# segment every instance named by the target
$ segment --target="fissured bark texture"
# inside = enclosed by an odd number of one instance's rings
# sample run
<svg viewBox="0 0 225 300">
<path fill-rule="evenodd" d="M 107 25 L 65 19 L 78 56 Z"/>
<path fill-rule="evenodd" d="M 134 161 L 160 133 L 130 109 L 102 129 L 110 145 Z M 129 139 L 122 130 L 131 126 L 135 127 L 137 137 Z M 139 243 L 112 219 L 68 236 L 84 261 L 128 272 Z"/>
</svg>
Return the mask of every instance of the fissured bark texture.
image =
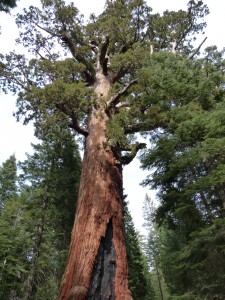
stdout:
<svg viewBox="0 0 225 300">
<path fill-rule="evenodd" d="M 99 110 L 93 112 L 89 124 L 89 134 L 86 140 L 77 209 L 67 264 L 63 279 L 59 300 L 82 300 L 86 299 L 107 300 L 109 299 L 124 300 L 132 299 L 128 286 L 128 279 L 122 208 L 122 201 L 123 197 L 122 186 L 122 168 L 118 164 L 111 149 L 106 142 L 106 123 L 108 118 L 103 109 Z"/>
</svg>

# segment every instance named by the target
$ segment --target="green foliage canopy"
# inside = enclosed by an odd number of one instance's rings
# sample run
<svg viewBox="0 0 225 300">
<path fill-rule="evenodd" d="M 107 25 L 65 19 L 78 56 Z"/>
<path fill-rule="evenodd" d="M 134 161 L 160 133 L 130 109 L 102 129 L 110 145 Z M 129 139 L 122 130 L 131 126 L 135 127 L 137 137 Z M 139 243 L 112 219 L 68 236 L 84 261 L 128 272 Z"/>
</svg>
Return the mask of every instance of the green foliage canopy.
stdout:
<svg viewBox="0 0 225 300">
<path fill-rule="evenodd" d="M 49 1 L 42 0 L 42 10 L 32 6 L 17 17 L 17 26 L 22 29 L 18 41 L 24 45 L 34 55 L 34 59 L 27 61 L 24 56 L 13 53 L 6 55 L 3 67 L 1 84 L 4 90 L 18 93 L 18 117 L 23 117 L 25 123 L 34 120 L 37 128 L 46 121 L 48 127 L 66 117 L 71 126 L 79 133 L 87 135 L 87 120 L 91 113 L 97 106 L 94 90 L 97 82 L 96 76 L 98 69 L 96 62 L 98 58 L 104 74 L 111 82 L 111 99 L 105 99 L 107 112 L 116 109 L 116 114 L 111 115 L 108 131 L 108 135 L 112 145 L 119 144 L 123 149 L 129 142 L 126 137 L 136 133 L 154 129 L 169 121 L 164 110 L 166 106 L 171 105 L 167 94 L 166 103 L 162 106 L 162 91 L 158 91 L 157 84 L 165 85 L 166 78 L 172 80 L 174 74 L 167 74 L 164 69 L 159 70 L 158 60 L 169 61 L 180 69 L 180 76 L 186 76 L 182 71 L 182 56 L 193 56 L 196 51 L 192 45 L 192 41 L 195 34 L 202 32 L 206 24 L 202 20 L 204 16 L 208 14 L 208 7 L 201 1 L 189 1 L 187 11 L 171 12 L 167 11 L 162 15 L 151 15 L 151 9 L 143 0 L 115 1 L 106 1 L 105 10 L 97 17 L 92 14 L 86 24 L 77 8 L 72 4 L 66 5 L 63 0 Z M 176 53 L 179 55 L 168 54 L 169 59 L 166 52 Z M 162 75 L 164 80 L 158 80 Z M 151 83 L 148 74 L 150 69 L 150 73 Z M 174 97 L 173 90 L 170 97 Z M 65 54 L 72 57 L 65 57 Z"/>
<path fill-rule="evenodd" d="M 15 8 L 17 3 L 16 4 L 17 0 L 0 0 L 0 11 L 9 12 L 9 11 L 11 8 Z"/>
</svg>

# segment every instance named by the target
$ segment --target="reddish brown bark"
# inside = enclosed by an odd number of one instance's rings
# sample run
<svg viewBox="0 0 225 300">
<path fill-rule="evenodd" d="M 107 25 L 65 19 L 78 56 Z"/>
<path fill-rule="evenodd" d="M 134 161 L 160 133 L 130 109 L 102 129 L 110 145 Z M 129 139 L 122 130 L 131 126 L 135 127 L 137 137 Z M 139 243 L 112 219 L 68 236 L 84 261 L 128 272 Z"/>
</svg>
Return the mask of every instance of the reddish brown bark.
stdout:
<svg viewBox="0 0 225 300">
<path fill-rule="evenodd" d="M 123 195 L 122 188 L 122 168 L 118 165 L 113 152 L 107 144 L 106 135 L 106 123 L 108 119 L 104 109 L 99 109 L 92 112 L 88 128 L 89 134 L 86 140 L 79 193 L 77 210 L 67 264 L 63 279 L 59 300 L 108 299 L 127 300 L 132 298 L 128 286 L 128 282 L 127 265 L 123 223 L 122 204 Z M 96 93 L 99 97 L 106 96 L 108 91 L 102 78 L 97 78 Z M 100 260 L 103 252 L 107 254 L 101 259 L 106 260 L 105 266 L 101 266 Z M 102 276 L 97 275 L 97 268 L 101 268 Z M 98 289 L 98 296 L 92 295 Z M 108 287 L 106 280 L 100 281 L 104 278 L 108 278 Z M 107 253 L 109 248 L 112 253 Z M 115 267 L 115 273 L 111 270 Z"/>
</svg>

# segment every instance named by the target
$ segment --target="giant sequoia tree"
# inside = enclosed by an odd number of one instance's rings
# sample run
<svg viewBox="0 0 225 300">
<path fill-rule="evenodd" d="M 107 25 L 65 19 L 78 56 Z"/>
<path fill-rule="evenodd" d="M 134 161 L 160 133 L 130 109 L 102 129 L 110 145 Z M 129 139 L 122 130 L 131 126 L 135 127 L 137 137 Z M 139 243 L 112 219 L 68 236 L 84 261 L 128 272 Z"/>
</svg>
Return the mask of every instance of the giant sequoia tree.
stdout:
<svg viewBox="0 0 225 300">
<path fill-rule="evenodd" d="M 2 78 L 3 89 L 18 92 L 18 116 L 23 116 L 25 124 L 33 119 L 37 131 L 45 130 L 59 122 L 68 120 L 68 125 L 82 137 L 84 142 L 84 154 L 77 209 L 68 259 L 60 293 L 59 299 L 132 299 L 128 284 L 127 267 L 123 220 L 122 166 L 129 163 L 145 145 L 136 141 L 134 137 L 135 133 L 166 126 L 171 105 L 170 99 L 157 92 L 157 84 L 153 83 L 151 91 L 147 88 L 149 76 L 156 76 L 145 69 L 151 60 L 156 69 L 160 58 L 154 59 L 154 52 L 167 51 L 172 63 L 176 61 L 176 56 L 184 55 L 191 60 L 197 52 L 191 45 L 192 35 L 202 30 L 205 24 L 199 21 L 208 11 L 201 1 L 189 1 L 187 11 L 171 12 L 166 11 L 163 16 L 150 14 L 151 10 L 143 0 L 106 0 L 104 12 L 99 16 L 91 15 L 88 22 L 84 23 L 78 9 L 72 4 L 67 5 L 61 0 L 42 0 L 42 9 L 31 7 L 22 14 L 17 17 L 17 25 L 23 29 L 18 40 L 36 56 L 28 62 L 23 56 L 12 53 L 5 57 L 5 62 L 0 65 Z M 161 59 L 166 58 L 162 54 Z"/>
</svg>

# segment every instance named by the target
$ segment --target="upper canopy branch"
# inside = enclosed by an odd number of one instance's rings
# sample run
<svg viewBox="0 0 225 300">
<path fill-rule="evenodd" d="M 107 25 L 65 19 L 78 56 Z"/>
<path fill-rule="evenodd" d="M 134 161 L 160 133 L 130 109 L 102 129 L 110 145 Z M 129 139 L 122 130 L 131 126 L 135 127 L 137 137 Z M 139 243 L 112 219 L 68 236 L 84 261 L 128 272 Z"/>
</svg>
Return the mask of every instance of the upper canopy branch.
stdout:
<svg viewBox="0 0 225 300">
<path fill-rule="evenodd" d="M 78 45 L 82 45 L 80 41 L 74 41 L 67 31 L 64 31 L 62 35 L 59 37 L 66 46 L 67 46 L 71 53 L 74 58 L 79 62 L 86 66 L 86 70 L 83 72 L 85 77 L 86 82 L 91 85 L 94 81 L 94 77 L 91 75 L 94 73 L 94 69 L 93 68 L 87 61 L 84 56 L 78 53 L 77 48 Z"/>
<path fill-rule="evenodd" d="M 90 65 L 84 56 L 84 55 L 79 54 L 77 50 L 78 47 L 83 46 L 87 46 L 83 40 L 79 39 L 73 32 L 73 38 L 70 33 L 66 28 L 67 27 L 63 26 L 62 30 L 58 32 L 55 32 L 38 24 L 37 22 L 34 22 L 34 25 L 38 28 L 47 33 L 52 37 L 55 37 L 61 40 L 68 48 L 73 57 L 79 62 L 86 66 L 86 70 L 82 72 L 84 76 L 86 81 L 89 85 L 93 84 L 94 80 L 94 78 L 92 74 L 94 73 L 94 69 L 91 64 Z"/>
<path fill-rule="evenodd" d="M 59 37 L 59 35 L 58 35 L 52 31 L 41 26 L 36 22 L 34 22 L 34 25 L 40 29 L 51 35 L 53 37 Z"/>
<path fill-rule="evenodd" d="M 181 36 L 175 43 L 174 47 L 173 47 L 175 51 L 179 48 L 178 47 L 188 34 L 190 32 L 194 25 L 194 22 L 192 14 L 193 7 L 193 3 L 190 2 L 191 4 L 188 10 L 187 15 L 189 22 L 189 26 L 187 26 L 186 30 L 184 30 Z"/>
<path fill-rule="evenodd" d="M 70 110 L 65 107 L 65 105 L 61 104 L 56 104 L 56 108 L 57 108 L 63 112 L 65 114 L 71 118 L 71 124 L 70 122 L 69 127 L 74 129 L 77 133 L 81 134 L 86 137 L 89 135 L 88 131 L 80 126 L 75 112 L 71 112 Z"/>
<path fill-rule="evenodd" d="M 105 110 L 109 111 L 111 109 L 109 108 L 115 107 L 115 105 L 119 103 L 120 97 L 124 95 L 131 86 L 138 82 L 138 79 L 135 79 L 130 82 L 130 83 L 125 86 L 118 92 L 113 96 L 111 97 L 107 103 L 107 109 Z"/>
</svg>

